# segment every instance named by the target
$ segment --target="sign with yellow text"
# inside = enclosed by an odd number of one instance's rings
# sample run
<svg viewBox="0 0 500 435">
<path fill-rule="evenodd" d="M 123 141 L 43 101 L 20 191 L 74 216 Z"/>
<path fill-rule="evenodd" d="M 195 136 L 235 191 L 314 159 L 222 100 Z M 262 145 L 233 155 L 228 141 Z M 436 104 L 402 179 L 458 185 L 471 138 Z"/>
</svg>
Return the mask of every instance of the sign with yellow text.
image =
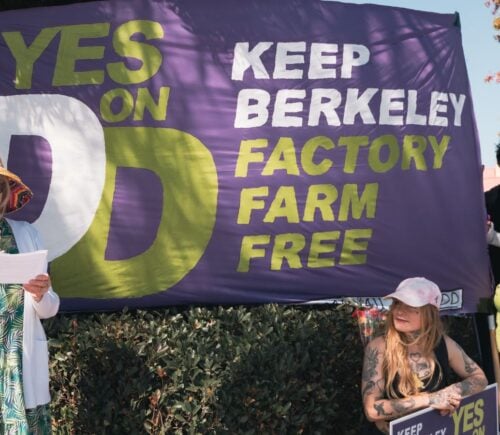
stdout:
<svg viewBox="0 0 500 435">
<path fill-rule="evenodd" d="M 463 399 L 461 405 L 451 416 L 441 416 L 439 412 L 430 408 L 420 411 L 393 421 L 390 424 L 390 435 L 497 435 L 498 427 L 497 385 L 493 384 L 488 386 L 485 390 L 481 392 Z"/>
<path fill-rule="evenodd" d="M 298 303 L 346 296 L 378 297 L 394 289 L 399 281 L 410 276 L 426 276 L 446 291 L 461 291 L 461 312 L 475 312 L 479 299 L 491 295 L 479 155 L 472 104 L 457 16 L 396 8 L 322 1 L 270 0 L 165 2 L 149 0 L 112 0 L 0 12 L 0 156 L 35 190 L 35 200 L 11 218 L 31 221 L 40 231 L 48 248 L 54 287 L 63 298 L 63 310 L 89 310 L 199 303 Z"/>
</svg>

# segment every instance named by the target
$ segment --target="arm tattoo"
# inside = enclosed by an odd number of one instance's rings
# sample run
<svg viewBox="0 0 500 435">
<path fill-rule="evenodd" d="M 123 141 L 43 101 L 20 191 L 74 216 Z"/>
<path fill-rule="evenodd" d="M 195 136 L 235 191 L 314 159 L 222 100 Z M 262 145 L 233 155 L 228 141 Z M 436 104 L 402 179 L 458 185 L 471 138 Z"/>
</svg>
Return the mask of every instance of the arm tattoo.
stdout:
<svg viewBox="0 0 500 435">
<path fill-rule="evenodd" d="M 480 391 L 484 389 L 487 385 L 487 381 L 482 377 L 472 376 L 468 378 L 457 384 L 458 387 L 462 396 L 466 396 Z"/>
<path fill-rule="evenodd" d="M 380 416 L 388 417 L 392 415 L 391 413 L 386 413 L 383 406 L 383 403 L 376 403 L 378 402 L 374 403 L 374 408 L 377 412 L 377 415 Z"/>
<path fill-rule="evenodd" d="M 363 398 L 364 399 L 366 395 L 372 391 L 375 387 L 375 382 L 371 381 L 368 381 L 363 389 L 363 391 L 361 391 L 361 395 Z"/>
<path fill-rule="evenodd" d="M 470 394 L 472 390 L 473 386 L 471 382 L 469 380 L 465 380 L 460 383 L 461 391 L 462 395 L 465 396 Z"/>
<path fill-rule="evenodd" d="M 369 380 L 363 389 L 362 392 L 362 398 L 364 399 L 367 393 L 368 394 L 375 386 L 375 381 L 374 383 L 371 379 L 370 382 Z"/>
<path fill-rule="evenodd" d="M 473 373 L 477 368 L 477 366 L 473 360 L 466 354 L 460 346 L 459 345 L 459 349 L 461 352 L 464 363 L 465 371 L 469 374 Z"/>
<path fill-rule="evenodd" d="M 441 404 L 445 401 L 446 397 L 446 396 L 443 390 L 439 390 L 441 391 L 438 391 L 429 395 L 429 405 L 437 405 Z"/>
<path fill-rule="evenodd" d="M 379 355 L 378 349 L 368 348 L 366 352 L 365 359 L 365 363 L 363 368 L 362 379 L 365 381 L 369 381 L 374 377 L 376 373 L 376 369 L 378 362 L 378 353 Z"/>
<path fill-rule="evenodd" d="M 411 398 L 406 399 L 399 399 L 391 401 L 391 406 L 395 413 L 389 413 L 384 410 L 383 402 L 374 402 L 374 408 L 377 412 L 377 416 L 390 417 L 398 417 L 408 413 L 414 409 L 416 405 L 415 399 Z"/>
<path fill-rule="evenodd" d="M 380 385 L 382 383 L 382 379 L 380 379 L 376 381 L 370 380 L 368 381 L 362 391 L 362 395 L 363 401 L 367 394 L 372 393 L 372 390 L 376 389 L 375 393 L 377 393 L 375 397 L 378 398 L 376 399 L 382 398 L 383 394 L 382 393 L 382 389 Z"/>
<path fill-rule="evenodd" d="M 487 386 L 487 381 L 477 364 L 467 355 L 459 344 L 455 343 L 456 346 L 462 357 L 464 370 L 467 375 L 462 381 L 452 385 L 457 393 L 459 393 L 462 397 L 470 395 L 482 390 Z"/>
<path fill-rule="evenodd" d="M 415 406 L 415 400 L 412 398 L 407 398 L 409 399 L 405 399 L 395 400 L 391 403 L 393 408 L 396 412 L 397 414 L 402 415 L 403 415 L 407 413 L 412 410 Z"/>
</svg>

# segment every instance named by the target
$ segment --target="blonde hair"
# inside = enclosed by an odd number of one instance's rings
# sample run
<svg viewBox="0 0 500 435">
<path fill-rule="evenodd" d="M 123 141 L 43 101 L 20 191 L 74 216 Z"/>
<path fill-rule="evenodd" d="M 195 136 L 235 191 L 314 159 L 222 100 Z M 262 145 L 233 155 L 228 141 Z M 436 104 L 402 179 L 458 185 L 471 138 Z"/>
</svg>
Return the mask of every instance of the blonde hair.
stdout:
<svg viewBox="0 0 500 435">
<path fill-rule="evenodd" d="M 3 176 L 0 176 L 0 218 L 2 218 L 3 217 L 8 204 L 10 199 L 10 186 L 8 178 Z"/>
<path fill-rule="evenodd" d="M 384 357 L 385 389 L 388 398 L 396 398 L 407 397 L 418 393 L 422 386 L 422 382 L 411 369 L 409 362 L 408 345 L 418 345 L 423 356 L 429 358 L 431 362 L 431 372 L 432 374 L 437 366 L 440 371 L 440 378 L 442 375 L 442 370 L 438 362 L 433 354 L 434 350 L 444 334 L 443 328 L 438 309 L 434 306 L 429 304 L 420 308 L 421 326 L 415 338 L 410 338 L 407 334 L 397 331 L 394 326 L 392 306 L 387 315 L 385 338 L 386 338 L 386 345 Z M 397 385 L 394 384 L 397 377 Z"/>
</svg>

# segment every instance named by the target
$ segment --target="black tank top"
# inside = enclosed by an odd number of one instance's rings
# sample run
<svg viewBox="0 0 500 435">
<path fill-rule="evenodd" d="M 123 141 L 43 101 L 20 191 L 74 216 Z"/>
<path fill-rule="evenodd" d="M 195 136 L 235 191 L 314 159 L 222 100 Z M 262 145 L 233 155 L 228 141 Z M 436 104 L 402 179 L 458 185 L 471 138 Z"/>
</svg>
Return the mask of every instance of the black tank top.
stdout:
<svg viewBox="0 0 500 435">
<path fill-rule="evenodd" d="M 434 351 L 438 363 L 435 367 L 431 379 L 426 384 L 422 390 L 422 392 L 433 392 L 444 388 L 450 384 L 450 371 L 447 348 L 443 337 L 439 342 Z M 376 426 L 374 423 L 368 421 L 365 416 L 362 432 L 362 435 L 378 435 L 383 434 Z M 397 392 L 397 386 L 398 376 L 396 376 L 393 384 Z"/>
</svg>

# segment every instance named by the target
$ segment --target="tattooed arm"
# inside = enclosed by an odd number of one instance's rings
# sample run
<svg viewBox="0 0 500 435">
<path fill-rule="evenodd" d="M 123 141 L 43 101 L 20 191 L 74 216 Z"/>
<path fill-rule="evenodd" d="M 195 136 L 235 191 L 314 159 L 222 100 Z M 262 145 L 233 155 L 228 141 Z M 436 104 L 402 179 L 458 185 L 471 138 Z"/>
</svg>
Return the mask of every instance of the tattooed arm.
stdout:
<svg viewBox="0 0 500 435">
<path fill-rule="evenodd" d="M 446 335 L 445 340 L 448 352 L 449 365 L 457 375 L 463 380 L 436 392 L 429 394 L 429 406 L 440 410 L 442 415 L 451 414 L 459 407 L 462 399 L 466 396 L 482 391 L 487 385 L 487 380 L 482 370 L 463 350 L 456 342 Z"/>
<path fill-rule="evenodd" d="M 417 395 L 402 399 L 384 399 L 384 387 L 385 381 L 383 371 L 383 356 L 385 349 L 385 344 L 384 337 L 378 337 L 370 342 L 365 349 L 362 377 L 362 397 L 365 414 L 369 420 L 374 422 L 394 419 L 423 408 L 429 406 L 429 397 L 423 394 Z"/>
<path fill-rule="evenodd" d="M 464 351 L 456 342 L 446 335 L 445 340 L 448 352 L 450 366 L 456 374 L 463 380 L 448 387 L 461 396 L 461 398 L 482 391 L 487 385 L 487 380 L 483 371 Z"/>
</svg>

